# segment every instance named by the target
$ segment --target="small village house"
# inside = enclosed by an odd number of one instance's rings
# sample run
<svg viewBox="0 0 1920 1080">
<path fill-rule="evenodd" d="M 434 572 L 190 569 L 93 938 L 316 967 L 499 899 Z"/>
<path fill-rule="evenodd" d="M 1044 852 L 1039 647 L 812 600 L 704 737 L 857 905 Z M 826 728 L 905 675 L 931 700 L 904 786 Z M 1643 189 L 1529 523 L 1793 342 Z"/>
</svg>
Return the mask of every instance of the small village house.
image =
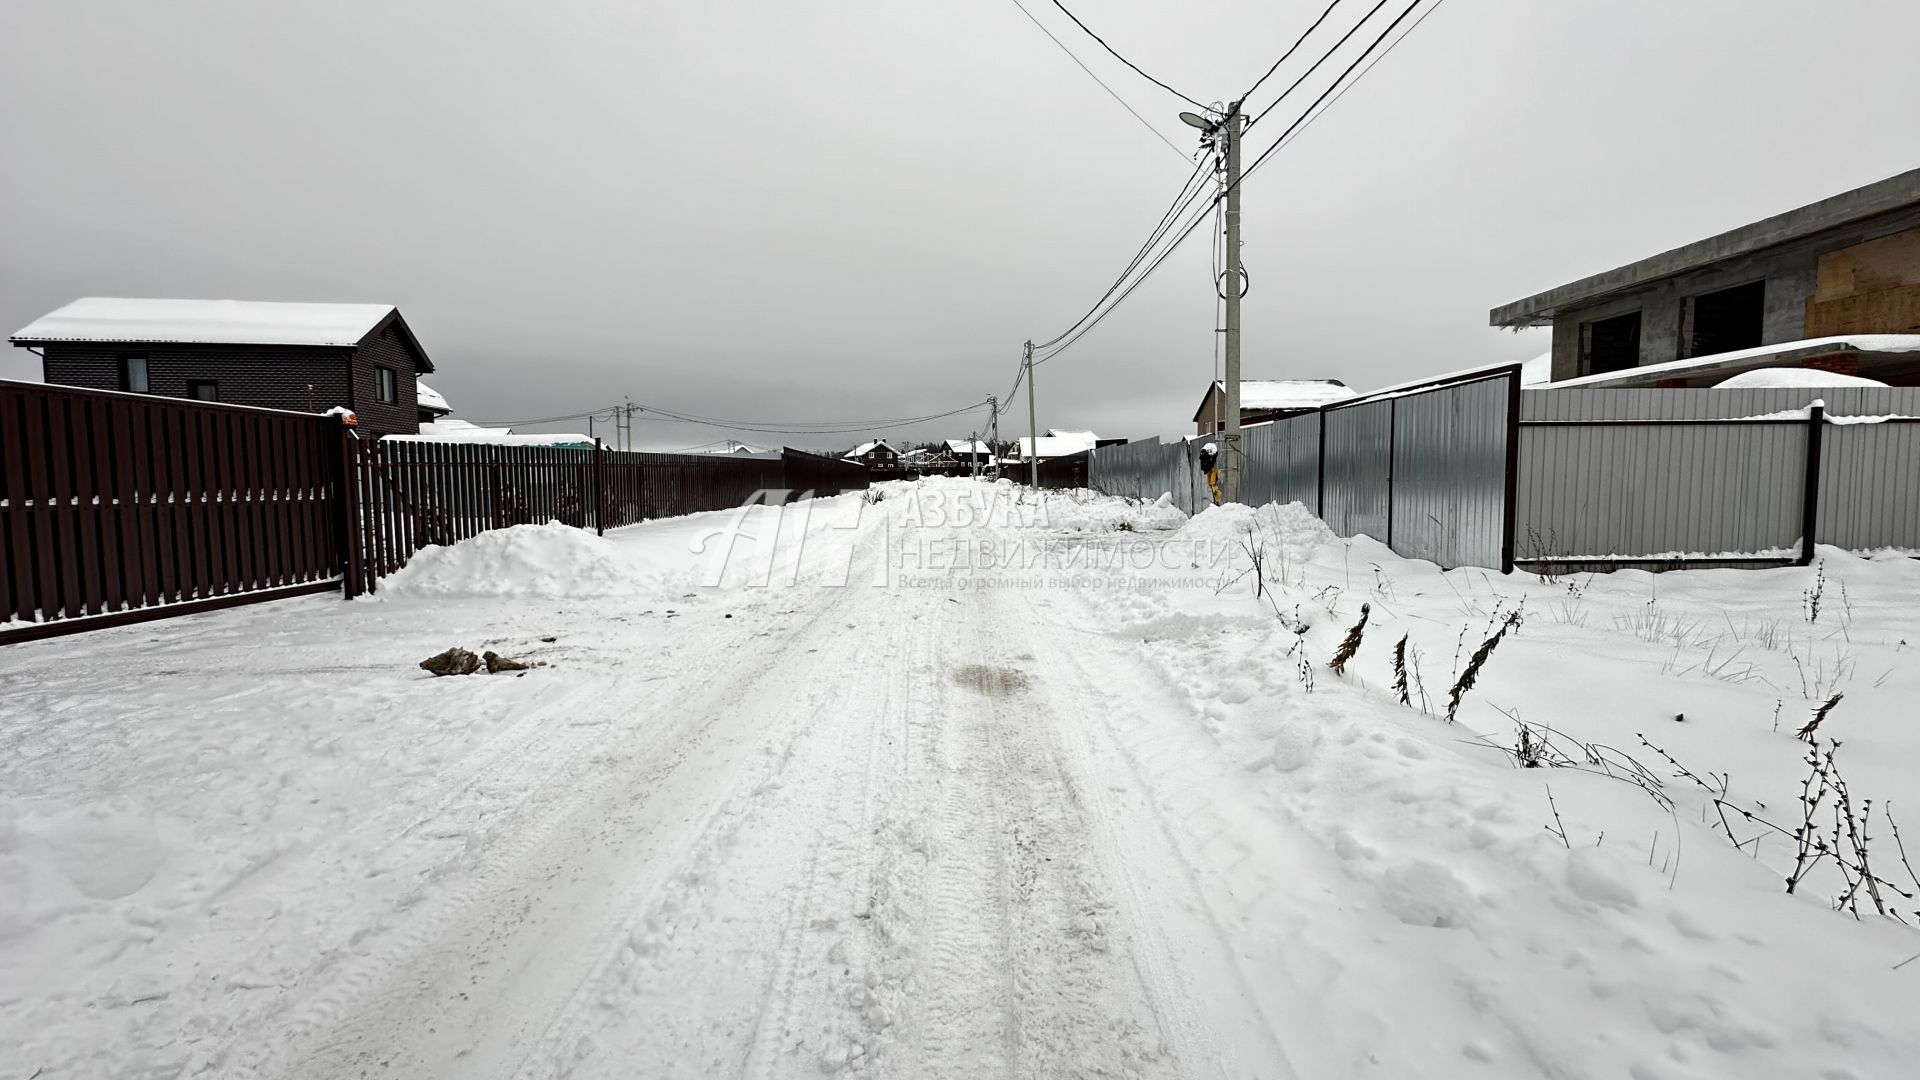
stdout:
<svg viewBox="0 0 1920 1080">
<path fill-rule="evenodd" d="M 844 460 L 854 461 L 866 466 L 873 479 L 905 478 L 907 467 L 900 452 L 883 440 L 875 440 L 861 444 L 842 456 Z"/>
<path fill-rule="evenodd" d="M 343 407 L 356 415 L 360 432 L 370 436 L 417 433 L 422 418 L 416 379 L 435 367 L 395 306 L 387 305 L 87 297 L 79 299 L 34 321 L 11 336 L 12 344 L 40 354 L 46 383 L 307 412 Z"/>
<path fill-rule="evenodd" d="M 1920 334 L 1920 170 L 1914 170 L 1495 308 L 1489 314 L 1493 327 L 1552 327 L 1552 381 L 1590 380 L 1585 386 L 1710 386 L 1746 370 L 1783 367 L 1817 368 L 1900 386 L 1920 385 L 1920 354 L 1910 336 Z"/>
<path fill-rule="evenodd" d="M 1282 419 L 1354 397 L 1357 393 L 1339 380 L 1242 380 L 1240 395 L 1240 421 L 1243 426 Z M 1225 392 L 1223 383 L 1216 380 L 1211 383 L 1193 418 L 1197 434 L 1202 435 L 1225 430 Z"/>
</svg>

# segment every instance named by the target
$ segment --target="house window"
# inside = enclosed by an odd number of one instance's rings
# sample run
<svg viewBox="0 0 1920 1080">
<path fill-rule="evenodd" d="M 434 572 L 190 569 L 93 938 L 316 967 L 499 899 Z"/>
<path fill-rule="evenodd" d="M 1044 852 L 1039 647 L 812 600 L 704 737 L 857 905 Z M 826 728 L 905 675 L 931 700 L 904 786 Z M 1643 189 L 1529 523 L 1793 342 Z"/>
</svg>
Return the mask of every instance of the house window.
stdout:
<svg viewBox="0 0 1920 1080">
<path fill-rule="evenodd" d="M 143 355 L 127 355 L 121 357 L 121 389 L 128 392 L 145 393 L 149 392 L 147 357 Z"/>
<path fill-rule="evenodd" d="M 1765 292 L 1764 280 L 1703 294 L 1691 298 L 1688 303 L 1689 331 L 1687 335 L 1687 357 L 1705 356 L 1756 347 L 1762 344 Z"/>
<path fill-rule="evenodd" d="M 393 403 L 397 401 L 397 383 L 395 370 L 387 367 L 376 367 L 377 399 L 384 403 Z"/>
<path fill-rule="evenodd" d="M 218 401 L 217 382 L 213 380 L 205 380 L 189 379 L 186 383 L 186 393 L 189 398 L 204 401 Z"/>
<path fill-rule="evenodd" d="M 1596 374 L 1633 368 L 1638 365 L 1640 357 L 1641 312 L 1635 312 L 1583 324 L 1581 345 L 1583 374 Z"/>
</svg>

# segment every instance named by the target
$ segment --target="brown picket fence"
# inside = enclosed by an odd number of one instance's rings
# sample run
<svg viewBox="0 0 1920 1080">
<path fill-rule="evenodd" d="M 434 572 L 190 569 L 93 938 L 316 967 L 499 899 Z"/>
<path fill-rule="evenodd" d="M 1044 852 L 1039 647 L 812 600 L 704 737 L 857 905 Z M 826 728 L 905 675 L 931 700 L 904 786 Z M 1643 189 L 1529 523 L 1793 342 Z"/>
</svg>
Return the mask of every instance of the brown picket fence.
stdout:
<svg viewBox="0 0 1920 1080">
<path fill-rule="evenodd" d="M 39 636 L 58 623 L 58 632 L 135 621 L 163 608 L 169 614 L 339 587 L 341 533 L 335 526 L 344 428 L 328 417 L 25 383 L 0 382 L 0 643 Z"/>
<path fill-rule="evenodd" d="M 600 531 L 651 519 L 867 487 L 865 467 L 813 454 L 698 455 L 614 452 L 599 448 L 534 447 L 363 440 L 335 417 L 0 380 L 0 645 L 250 602 L 332 590 L 350 597 L 372 591 L 425 545 L 455 543 L 489 529 L 554 520 Z"/>
</svg>

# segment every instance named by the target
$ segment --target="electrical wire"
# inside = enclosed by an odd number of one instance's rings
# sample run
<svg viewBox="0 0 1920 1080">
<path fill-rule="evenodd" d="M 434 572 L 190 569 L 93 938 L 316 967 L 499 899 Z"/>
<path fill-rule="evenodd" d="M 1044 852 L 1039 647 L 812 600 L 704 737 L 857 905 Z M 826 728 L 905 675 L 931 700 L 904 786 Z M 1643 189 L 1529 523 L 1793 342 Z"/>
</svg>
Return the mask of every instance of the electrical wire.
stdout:
<svg viewBox="0 0 1920 1080">
<path fill-rule="evenodd" d="M 1242 129 L 1241 136 L 1258 124 L 1260 120 L 1272 111 L 1340 49 L 1385 6 L 1388 0 L 1377 0 L 1373 7 L 1357 22 L 1298 78 L 1284 90 Z"/>
<path fill-rule="evenodd" d="M 636 404 L 636 411 L 673 421 L 762 434 L 784 434 L 807 435 L 849 434 L 906 427 L 976 411 L 987 406 L 987 402 L 983 400 L 967 406 L 949 411 L 921 416 L 882 421 L 852 422 L 836 427 L 817 426 L 789 427 L 776 426 L 779 422 L 764 424 L 757 422 L 737 421 L 698 417 L 650 406 Z"/>
<path fill-rule="evenodd" d="M 1315 111 L 1324 103 L 1338 90 L 1344 92 L 1343 84 L 1350 86 L 1348 78 L 1424 0 L 1414 0 L 1401 12 L 1295 120 L 1266 150 L 1262 152 L 1231 187 L 1239 187 L 1256 171 L 1286 142 L 1320 114 Z M 1199 226 L 1206 219 L 1206 209 L 1189 219 L 1186 226 L 1146 267 L 1104 310 L 1090 320 L 1083 318 L 1084 325 L 1050 351 L 1045 358 L 1035 360 L 1036 365 L 1049 361 L 1077 342 L 1107 317 L 1159 268 L 1165 261 Z M 1213 199 L 1216 204 L 1225 197 L 1229 188 L 1225 187 Z M 1368 64 L 1366 69 L 1371 70 L 1373 64 Z M 1271 106 L 1260 115 L 1271 111 Z"/>
<path fill-rule="evenodd" d="M 1181 149 L 1143 116 L 1094 72 L 1018 0 L 1012 0 L 1015 6 L 1067 55 L 1078 66 L 1130 114 L 1151 132 L 1156 137 L 1184 160 L 1190 160 L 1190 155 Z"/>
<path fill-rule="evenodd" d="M 1259 79 L 1235 100 L 1243 104 L 1257 91 L 1259 87 L 1279 69 L 1331 15 L 1343 0 L 1332 0 L 1321 14 Z"/>
<path fill-rule="evenodd" d="M 1198 197 L 1204 186 L 1196 186 L 1194 181 L 1203 177 L 1213 159 L 1203 159 L 1189 176 L 1173 201 L 1163 213 L 1148 237 L 1113 283 L 1077 321 L 1052 339 L 1035 345 L 1035 350 L 1044 350 L 1054 345 L 1073 332 L 1099 309 L 1101 304 L 1118 290 L 1128 277 L 1141 263 L 1153 246 L 1164 236 L 1171 225 Z"/>
<path fill-rule="evenodd" d="M 1192 98 L 1174 89 L 1167 84 L 1149 74 L 1110 46 L 1058 0 L 1052 0 L 1055 6 L 1068 16 L 1079 28 L 1098 43 L 1110 54 L 1141 76 L 1184 101 L 1204 110 L 1206 106 Z"/>
</svg>

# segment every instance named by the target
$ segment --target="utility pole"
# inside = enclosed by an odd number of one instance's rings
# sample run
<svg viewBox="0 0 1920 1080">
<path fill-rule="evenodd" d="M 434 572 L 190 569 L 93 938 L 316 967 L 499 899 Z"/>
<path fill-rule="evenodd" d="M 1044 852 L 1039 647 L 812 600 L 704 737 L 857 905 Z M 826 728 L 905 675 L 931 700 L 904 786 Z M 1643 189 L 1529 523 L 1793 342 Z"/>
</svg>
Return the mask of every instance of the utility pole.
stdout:
<svg viewBox="0 0 1920 1080">
<path fill-rule="evenodd" d="M 997 397 L 989 395 L 988 401 L 990 408 L 990 419 L 989 456 L 994 458 L 993 466 L 994 479 L 998 480 L 1000 471 L 999 459 L 1000 449 L 1000 442 L 998 434 L 998 408 Z"/>
<path fill-rule="evenodd" d="M 1233 102 L 1220 129 L 1225 145 L 1226 175 L 1225 236 L 1226 264 L 1223 287 L 1225 312 L 1225 430 L 1222 449 L 1223 479 L 1223 502 L 1241 502 L 1241 312 L 1242 276 L 1240 245 L 1240 214 L 1241 134 L 1245 119 L 1238 102 Z"/>
<path fill-rule="evenodd" d="M 1037 491 L 1038 486 L 1037 475 L 1038 450 L 1037 441 L 1037 428 L 1034 393 L 1034 375 L 1033 346 L 1030 340 L 1024 343 L 1024 359 L 1030 423 L 1030 443 L 1028 455 L 1030 486 Z"/>
<path fill-rule="evenodd" d="M 970 470 L 969 474 L 972 479 L 979 480 L 980 464 L 977 450 L 979 443 L 977 429 L 970 434 L 968 451 Z"/>
</svg>

